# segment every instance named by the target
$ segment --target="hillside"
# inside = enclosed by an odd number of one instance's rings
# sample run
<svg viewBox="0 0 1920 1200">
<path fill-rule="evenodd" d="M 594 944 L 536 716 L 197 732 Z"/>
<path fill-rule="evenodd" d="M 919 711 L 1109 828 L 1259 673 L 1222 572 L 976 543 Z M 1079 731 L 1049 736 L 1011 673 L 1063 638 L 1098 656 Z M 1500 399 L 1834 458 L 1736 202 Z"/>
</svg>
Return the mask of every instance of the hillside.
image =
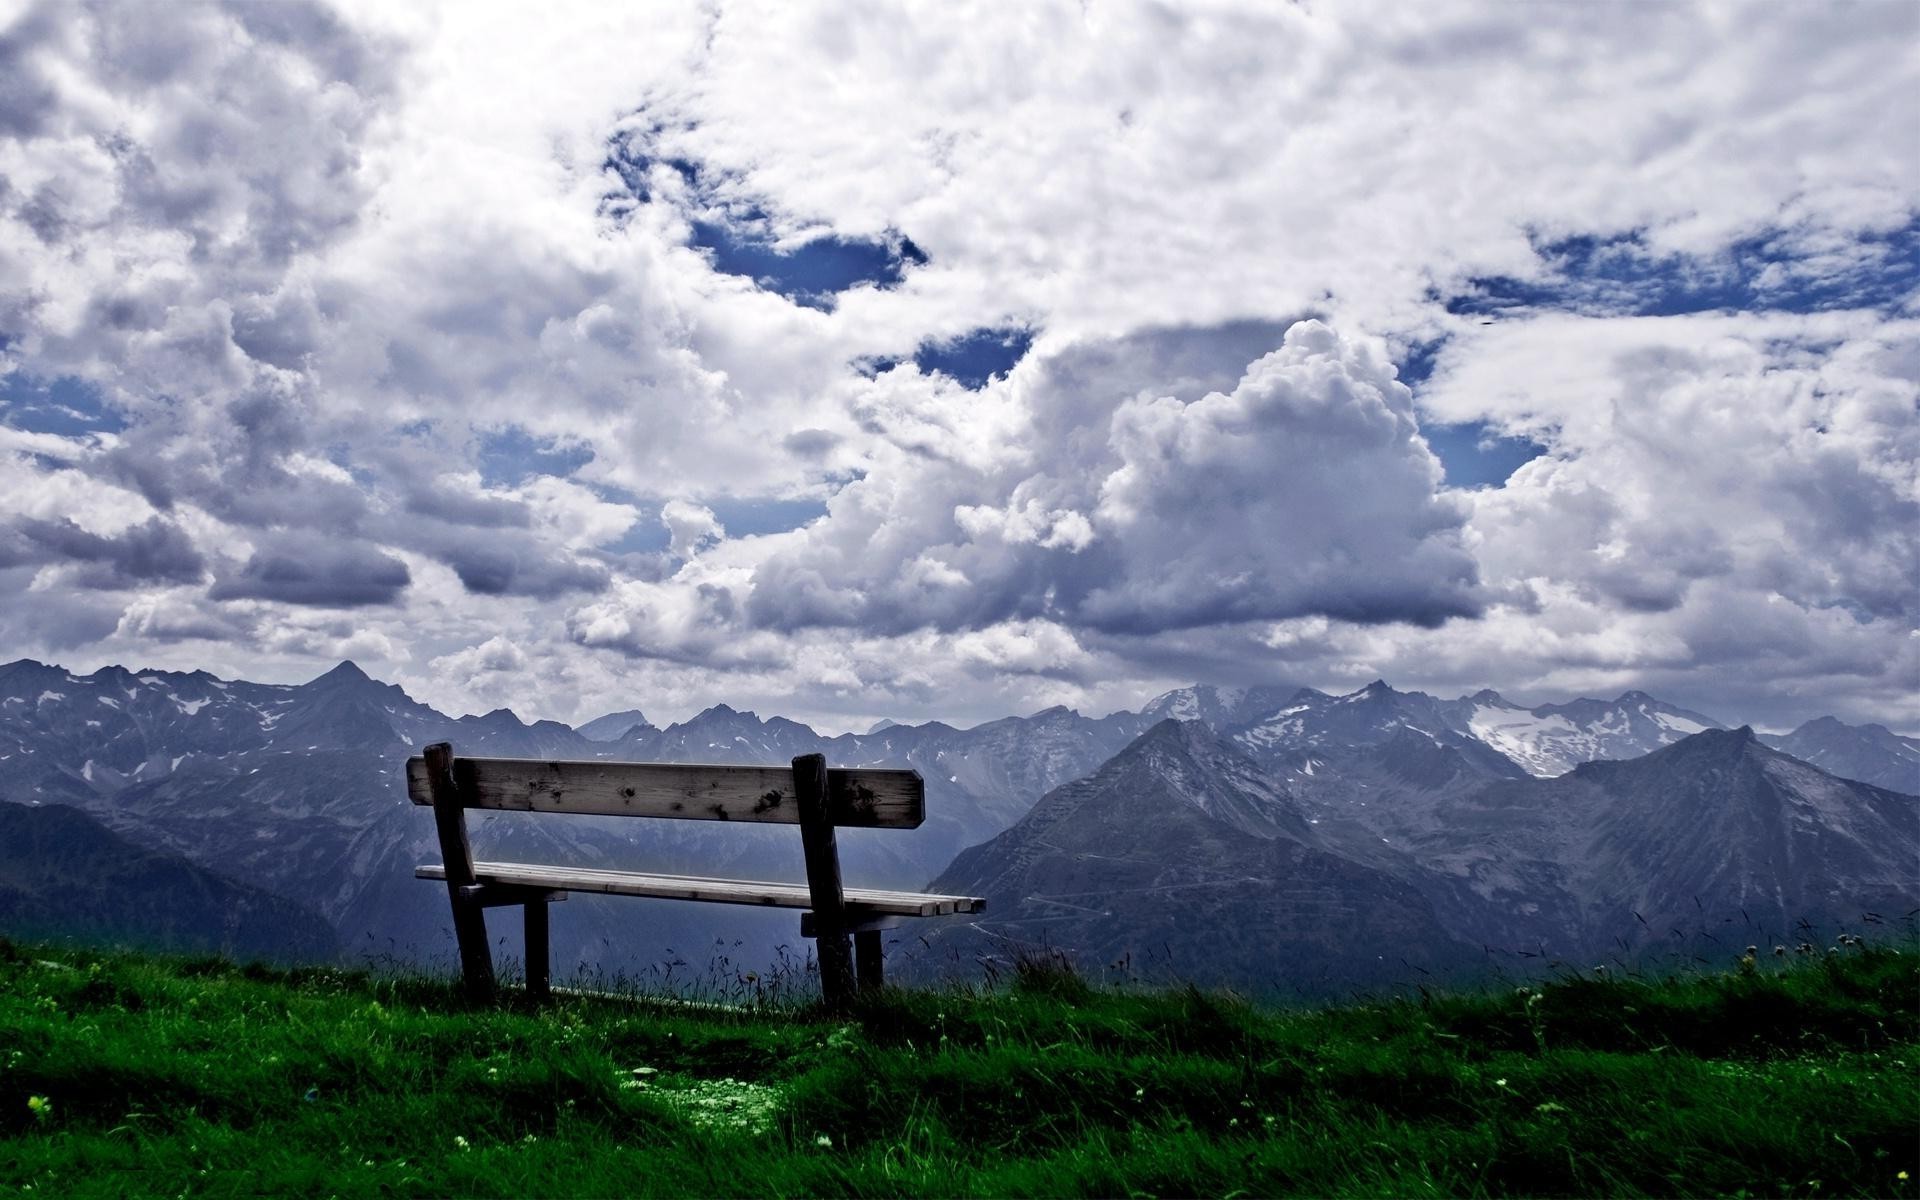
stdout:
<svg viewBox="0 0 1920 1200">
<path fill-rule="evenodd" d="M 1920 956 L 1848 940 L 1829 951 L 1738 961 L 1728 971 L 1656 980 L 1589 974 L 1542 986 L 1284 1012 L 1190 989 L 1148 993 L 1099 990 L 1040 963 L 993 988 L 886 993 L 838 1020 L 790 999 L 742 1007 L 565 995 L 547 1008 L 469 1009 L 434 981 L 0 946 L 0 1188 L 36 1194 L 625 1195 L 1619 1195 L 1914 1196 L 1920 1171 Z M 765 981 L 734 979 L 730 998 L 747 1000 Z"/>
<path fill-rule="evenodd" d="M 178 952 L 216 953 L 243 959 L 262 958 L 291 964 L 337 959 L 341 948 L 331 928 L 318 913 L 279 896 L 230 880 L 177 856 L 135 846 L 76 809 L 58 805 L 35 807 L 0 802 L 0 928 L 15 937 L 34 937 L 93 945 L 124 945 Z"/>
</svg>

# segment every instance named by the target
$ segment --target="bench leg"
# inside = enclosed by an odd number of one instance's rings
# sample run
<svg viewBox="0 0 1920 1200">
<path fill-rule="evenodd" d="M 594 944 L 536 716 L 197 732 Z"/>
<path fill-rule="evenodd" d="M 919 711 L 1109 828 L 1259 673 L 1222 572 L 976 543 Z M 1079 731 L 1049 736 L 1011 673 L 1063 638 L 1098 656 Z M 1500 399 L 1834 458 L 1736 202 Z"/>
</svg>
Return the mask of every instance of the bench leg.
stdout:
<svg viewBox="0 0 1920 1200">
<path fill-rule="evenodd" d="M 491 996 L 495 984 L 483 908 L 472 898 L 461 894 L 457 888 L 450 888 L 454 927 L 461 960 L 464 985 L 469 996 L 479 1000 Z"/>
<path fill-rule="evenodd" d="M 526 902 L 524 906 L 525 955 L 526 984 L 528 995 L 535 1000 L 546 1000 L 550 995 L 549 906 L 545 899 Z"/>
<path fill-rule="evenodd" d="M 854 979 L 854 967 L 849 935 L 845 932 L 825 932 L 816 937 L 816 951 L 822 978 L 823 998 L 829 1007 L 839 1007 L 852 998 Z"/>
<path fill-rule="evenodd" d="M 862 930 L 854 934 L 858 985 L 861 992 L 878 991 L 884 984 L 884 971 L 881 933 L 877 930 Z"/>
</svg>

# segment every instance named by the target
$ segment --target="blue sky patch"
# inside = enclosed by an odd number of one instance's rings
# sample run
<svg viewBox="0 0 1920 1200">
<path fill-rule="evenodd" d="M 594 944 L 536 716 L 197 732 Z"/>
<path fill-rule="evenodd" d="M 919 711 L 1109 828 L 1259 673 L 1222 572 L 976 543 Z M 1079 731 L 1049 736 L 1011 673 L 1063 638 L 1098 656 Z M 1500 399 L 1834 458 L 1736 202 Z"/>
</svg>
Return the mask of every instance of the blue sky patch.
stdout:
<svg viewBox="0 0 1920 1200">
<path fill-rule="evenodd" d="M 827 234 L 785 247 L 777 246 L 769 213 L 762 203 L 742 195 L 738 183 L 687 158 L 653 153 L 648 147 L 661 133 L 656 129 L 626 132 L 610 140 L 602 167 L 614 185 L 601 197 L 600 216 L 620 227 L 640 205 L 671 200 L 654 192 L 655 167 L 668 169 L 680 177 L 692 210 L 689 214 L 692 245 L 706 252 L 716 271 L 752 279 L 758 286 L 804 306 L 831 311 L 838 295 L 863 283 L 885 289 L 900 284 L 909 268 L 927 263 L 929 257 L 910 238 L 893 231 L 873 239 Z"/>
<path fill-rule="evenodd" d="M 1502 435 L 1486 423 L 1474 421 L 1456 423 L 1422 420 L 1420 431 L 1443 466 L 1446 484 L 1455 488 L 1502 487 L 1516 469 L 1545 453 L 1547 448 L 1529 439 Z M 1448 339 L 1440 338 L 1413 344 L 1404 353 L 1398 365 L 1398 378 L 1416 392 L 1430 379 Z"/>
<path fill-rule="evenodd" d="M 886 289 L 901 283 L 909 266 L 926 263 L 927 257 L 909 238 L 855 239 L 829 234 L 783 250 L 756 230 L 760 222 L 751 218 L 745 223 L 693 220 L 693 244 L 708 252 L 717 272 L 751 278 L 758 286 L 807 307 L 831 311 L 838 294 L 865 283 Z"/>
<path fill-rule="evenodd" d="M 1397 364 L 1397 376 L 1401 382 L 1416 391 L 1429 380 L 1441 353 L 1449 339 L 1442 337 L 1412 344 Z"/>
<path fill-rule="evenodd" d="M 729 538 L 783 532 L 798 528 L 826 514 L 827 506 L 823 501 L 803 499 L 760 499 L 726 497 L 708 501 L 708 506 L 724 527 Z"/>
<path fill-rule="evenodd" d="M 983 387 L 995 376 L 1007 374 L 1029 350 L 1034 339 L 1033 331 L 1020 327 L 989 327 L 974 330 L 949 341 L 923 343 L 914 354 L 914 362 L 923 373 L 944 373 L 971 391 Z"/>
<path fill-rule="evenodd" d="M 699 501 L 712 511 L 730 538 L 785 532 L 802 526 L 826 514 L 828 508 L 823 500 L 738 497 L 720 497 Z M 653 555 L 667 552 L 671 535 L 660 516 L 661 504 L 641 499 L 622 489 L 602 484 L 588 485 L 605 500 L 641 509 L 641 515 L 620 538 L 603 546 L 604 551 L 612 555 L 633 554 Z"/>
<path fill-rule="evenodd" d="M 585 446 L 562 444 L 551 438 L 536 438 L 518 425 L 510 425 L 501 430 L 481 434 L 478 462 L 484 484 L 488 487 L 515 486 L 536 475 L 569 476 L 593 459 L 594 453 Z"/>
<path fill-rule="evenodd" d="M 72 437 L 123 431 L 128 423 L 120 414 L 106 405 L 98 388 L 78 378 L 60 377 L 47 382 L 21 371 L 0 378 L 0 422 L 23 431 Z"/>
<path fill-rule="evenodd" d="M 1518 467 L 1546 453 L 1546 448 L 1526 438 L 1503 436 L 1481 421 L 1454 424 L 1423 423 L 1421 432 L 1444 468 L 1446 485 L 1458 488 L 1501 487 Z"/>
<path fill-rule="evenodd" d="M 1854 238 L 1841 249 L 1809 245 L 1793 229 L 1779 229 L 1735 242 L 1722 255 L 1706 256 L 1656 253 L 1646 243 L 1643 233 L 1532 240 L 1542 268 L 1536 278 L 1495 275 L 1471 277 L 1464 292 L 1450 296 L 1435 295 L 1453 315 L 1499 316 L 1559 310 L 1599 316 L 1669 316 L 1718 311 L 1769 311 L 1803 313 L 1852 308 L 1891 308 L 1920 288 L 1920 216 L 1893 230 Z"/>
</svg>

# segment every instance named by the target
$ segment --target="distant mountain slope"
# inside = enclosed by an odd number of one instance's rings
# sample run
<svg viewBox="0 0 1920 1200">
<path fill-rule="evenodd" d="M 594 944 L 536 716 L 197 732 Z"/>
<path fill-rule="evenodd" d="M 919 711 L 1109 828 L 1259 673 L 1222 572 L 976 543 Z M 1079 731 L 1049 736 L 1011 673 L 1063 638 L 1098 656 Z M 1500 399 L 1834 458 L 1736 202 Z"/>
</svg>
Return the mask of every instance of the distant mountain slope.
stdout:
<svg viewBox="0 0 1920 1200">
<path fill-rule="evenodd" d="M 1164 723 L 1089 776 L 1051 792 L 1008 832 L 960 854 L 933 887 L 987 896 L 985 917 L 932 936 L 934 954 L 991 954 L 1002 941 L 1052 945 L 1098 960 L 1153 946 L 1184 977 L 1248 982 L 1404 979 L 1414 965 L 1430 970 L 1478 957 L 1468 946 L 1536 956 L 1538 962 L 1748 944 L 1786 945 L 1877 913 L 1892 919 L 1920 905 L 1920 799 L 1837 778 L 1761 744 L 1750 730 L 1705 730 L 1636 760 L 1589 763 L 1557 778 L 1488 777 L 1461 751 L 1403 726 L 1375 746 L 1335 751 L 1305 796 L 1199 724 Z"/>
<path fill-rule="evenodd" d="M 263 959 L 284 962 L 335 961 L 342 948 L 331 927 L 318 913 L 284 898 L 204 870 L 180 857 L 134 846 L 74 807 L 0 804 L 0 934 L 16 938 L 73 939 L 92 944 L 119 944 L 181 952 L 213 953 L 237 960 Z"/>
<path fill-rule="evenodd" d="M 1138 972 L 1202 983 L 1226 982 L 1321 992 L 1406 978 L 1410 965 L 1430 969 L 1465 960 L 1472 952 L 1445 934 L 1421 893 L 1399 879 L 1322 849 L 1297 804 L 1251 760 L 1200 724 L 1167 721 L 1155 726 L 1092 775 L 1049 792 L 1020 822 L 993 840 L 964 851 L 931 887 L 987 897 L 987 913 L 966 925 L 949 923 L 929 934 L 927 957 L 1006 955 L 1019 945 L 1068 950 L 1092 973 L 1120 959 Z"/>
<path fill-rule="evenodd" d="M 1827 715 L 1805 723 L 1785 736 L 1762 736 L 1764 743 L 1842 778 L 1851 779 L 1909 794 L 1920 794 L 1920 738 L 1903 737 L 1878 724 L 1852 726 Z"/>
<path fill-rule="evenodd" d="M 1556 779 L 1499 781 L 1457 793 L 1436 807 L 1428 829 L 1408 838 L 1402 874 L 1423 884 L 1457 934 L 1508 947 L 1534 942 L 1558 953 L 1602 953 L 1620 945 L 1646 947 L 1670 940 L 1681 944 L 1733 924 L 1739 943 L 1791 940 L 1797 923 L 1857 923 L 1868 910 L 1893 918 L 1920 904 L 1920 799 L 1831 776 L 1761 744 L 1750 729 L 1705 731 L 1635 760 L 1588 763 Z"/>
</svg>

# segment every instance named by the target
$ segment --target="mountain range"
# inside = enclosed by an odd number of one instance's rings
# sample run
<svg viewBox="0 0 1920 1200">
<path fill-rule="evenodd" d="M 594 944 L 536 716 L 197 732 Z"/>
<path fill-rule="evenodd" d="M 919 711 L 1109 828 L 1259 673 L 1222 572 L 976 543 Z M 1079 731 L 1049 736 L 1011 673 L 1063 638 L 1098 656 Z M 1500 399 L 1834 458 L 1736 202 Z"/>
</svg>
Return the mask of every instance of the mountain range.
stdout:
<svg viewBox="0 0 1920 1200">
<path fill-rule="evenodd" d="M 1920 798 L 1838 778 L 1765 745 L 1749 730 L 1705 729 L 1637 759 L 1589 762 L 1553 779 L 1476 773 L 1471 756 L 1421 739 L 1389 738 L 1390 761 L 1427 749 L 1410 772 L 1415 781 L 1390 797 L 1359 785 L 1307 799 L 1200 722 L 1158 725 L 1091 776 L 1052 791 L 1006 833 L 961 853 L 932 888 L 987 897 L 986 915 L 930 934 L 924 960 L 1005 959 L 1041 947 L 1107 966 L 1139 955 L 1170 978 L 1314 992 L 1460 968 L 1496 953 L 1510 960 L 1634 963 L 1719 946 L 1792 945 L 1847 924 L 1909 916 L 1920 901 Z"/>
<path fill-rule="evenodd" d="M 1359 968 L 1352 946 L 1315 951 L 1303 916 L 1293 950 L 1265 956 L 1315 978 L 1359 980 L 1460 957 L 1461 947 L 1557 942 L 1584 948 L 1619 923 L 1589 915 L 1603 900 L 1568 865 L 1581 852 L 1631 844 L 1601 839 L 1602 814 L 1647 790 L 1607 791 L 1582 762 L 1658 759 L 1657 751 L 1725 730 L 1718 721 L 1638 693 L 1526 709 L 1488 690 L 1449 701 L 1376 683 L 1344 696 L 1291 687 L 1176 689 L 1133 711 L 1092 718 L 1062 707 L 970 727 L 882 722 L 866 733 L 827 737 L 798 722 L 718 706 L 662 729 L 629 706 L 577 727 L 522 719 L 506 708 L 454 719 L 345 663 L 303 685 L 270 685 L 185 673 L 104 668 L 86 676 L 25 659 L 0 667 L 0 801 L 78 808 L 133 844 L 200 864 L 321 914 L 353 954 L 442 962 L 452 955 L 443 903 L 411 875 L 414 865 L 439 858 L 429 818 L 406 800 L 398 768 L 420 745 L 447 739 L 460 754 L 766 764 L 817 751 L 839 766 L 911 765 L 927 780 L 929 821 L 915 832 L 843 831 L 846 877 L 865 886 L 919 887 L 935 876 L 992 886 L 1000 937 L 1017 928 L 1024 898 L 1073 892 L 1053 874 L 1098 871 L 1037 851 L 1009 866 L 994 849 L 1061 806 L 1113 814 L 1100 838 L 1137 837 L 1139 854 L 1197 885 L 1212 859 L 1255 881 L 1277 874 L 1323 880 L 1324 903 L 1357 913 L 1380 967 Z M 475 813 L 473 839 L 479 856 L 740 877 L 801 878 L 797 839 L 789 829 Z M 678 959 L 766 955 L 782 942 L 799 949 L 790 920 L 748 910 L 577 897 L 554 911 L 557 969 L 635 970 Z M 1920 741 L 1823 717 L 1779 739 L 1746 738 L 1746 749 L 1874 785 L 1873 796 L 1920 792 Z M 1251 959 L 1218 952 L 1193 977 L 1246 977 L 1265 937 L 1284 926 L 1272 906 L 1200 905 L 1247 938 Z M 1812 844 L 1842 877 L 1886 882 L 1883 857 L 1838 854 L 1838 833 Z M 1876 818 L 1855 823 L 1896 852 L 1906 845 L 1899 800 L 1880 800 Z M 1119 916 L 1085 935 L 1091 953 L 1138 940 Z M 1868 793 L 1812 790 L 1844 808 Z M 1032 928 L 1079 929 L 1058 910 Z M 1731 876 L 1688 870 L 1715 888 L 1734 888 Z"/>
</svg>

